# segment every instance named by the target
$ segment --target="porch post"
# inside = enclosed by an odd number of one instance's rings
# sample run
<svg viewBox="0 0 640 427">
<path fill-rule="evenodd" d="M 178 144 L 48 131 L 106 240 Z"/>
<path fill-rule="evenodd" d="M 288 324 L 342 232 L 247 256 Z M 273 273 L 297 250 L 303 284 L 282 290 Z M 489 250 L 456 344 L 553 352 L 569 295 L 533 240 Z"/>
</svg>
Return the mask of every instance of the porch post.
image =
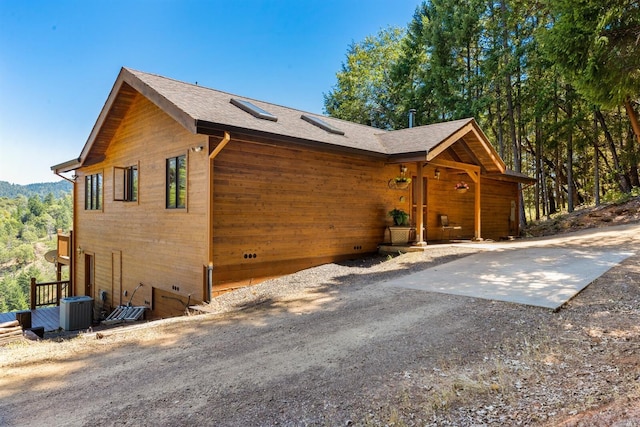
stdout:
<svg viewBox="0 0 640 427">
<path fill-rule="evenodd" d="M 483 240 L 481 236 L 481 179 L 479 171 L 477 174 L 477 178 L 475 181 L 475 193 L 474 216 L 474 240 L 479 241 Z"/>
<path fill-rule="evenodd" d="M 424 166 L 422 160 L 417 163 L 417 169 L 416 178 L 417 182 L 414 188 L 417 188 L 415 204 L 416 204 L 416 216 L 415 220 L 416 226 L 416 237 L 415 246 L 424 246 L 428 244 L 424 240 L 424 217 L 423 213 L 424 197 L 424 186 L 423 182 Z"/>
</svg>

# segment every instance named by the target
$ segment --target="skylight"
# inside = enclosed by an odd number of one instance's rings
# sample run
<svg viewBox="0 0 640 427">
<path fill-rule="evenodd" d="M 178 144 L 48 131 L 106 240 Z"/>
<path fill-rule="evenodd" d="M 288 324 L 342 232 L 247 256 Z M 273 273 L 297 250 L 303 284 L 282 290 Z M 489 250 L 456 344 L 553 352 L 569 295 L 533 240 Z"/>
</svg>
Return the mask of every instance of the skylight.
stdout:
<svg viewBox="0 0 640 427">
<path fill-rule="evenodd" d="M 344 131 L 341 130 L 329 124 L 321 119 L 316 117 L 303 114 L 300 118 L 330 133 L 341 135 L 345 135 Z"/>
<path fill-rule="evenodd" d="M 277 116 L 276 116 L 261 108 L 248 101 L 232 98 L 230 101 L 233 105 L 252 115 L 257 118 L 265 120 L 274 121 L 274 122 L 278 120 Z"/>
</svg>

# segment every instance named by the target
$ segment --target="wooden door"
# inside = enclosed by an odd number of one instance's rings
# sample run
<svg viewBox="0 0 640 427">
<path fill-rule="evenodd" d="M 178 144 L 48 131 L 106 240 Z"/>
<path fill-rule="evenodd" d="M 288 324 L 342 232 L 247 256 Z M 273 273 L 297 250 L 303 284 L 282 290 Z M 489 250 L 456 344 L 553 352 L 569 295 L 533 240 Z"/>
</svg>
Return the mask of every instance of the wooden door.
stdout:
<svg viewBox="0 0 640 427">
<path fill-rule="evenodd" d="M 84 295 L 89 296 L 93 298 L 94 294 L 95 272 L 94 254 L 85 253 L 84 261 L 85 261 L 84 265 L 85 269 L 85 284 Z"/>
<path fill-rule="evenodd" d="M 111 301 L 111 306 L 114 307 L 122 305 L 122 300 L 121 302 L 122 294 L 122 255 L 121 251 L 112 251 L 112 278 Z"/>
</svg>

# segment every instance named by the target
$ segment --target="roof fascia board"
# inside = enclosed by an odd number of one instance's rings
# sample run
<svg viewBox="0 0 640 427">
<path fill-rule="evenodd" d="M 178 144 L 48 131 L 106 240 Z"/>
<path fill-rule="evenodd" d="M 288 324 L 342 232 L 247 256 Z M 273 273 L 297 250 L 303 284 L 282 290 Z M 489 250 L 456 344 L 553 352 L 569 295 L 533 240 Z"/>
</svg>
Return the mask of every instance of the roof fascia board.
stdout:
<svg viewBox="0 0 640 427">
<path fill-rule="evenodd" d="M 495 165 L 503 174 L 506 169 L 506 166 L 490 143 L 486 136 L 479 127 L 475 119 L 471 119 L 469 122 L 445 139 L 435 147 L 430 150 L 427 156 L 429 162 L 445 151 L 453 144 L 471 132 L 478 138 L 483 148 L 492 160 Z"/>
<path fill-rule="evenodd" d="M 397 163 L 422 162 L 427 162 L 427 151 L 423 152 L 416 152 L 410 153 L 396 154 L 388 156 L 387 163 L 393 164 Z"/>
<path fill-rule="evenodd" d="M 90 152 L 94 142 L 98 135 L 103 125 L 104 124 L 122 86 L 124 79 L 125 68 L 122 68 L 113 86 L 101 111 L 83 148 L 79 157 L 81 167 Z"/>
<path fill-rule="evenodd" d="M 149 86 L 128 70 L 122 67 L 118 76 L 84 146 L 79 157 L 80 164 L 76 168 L 83 165 L 93 146 L 94 142 L 98 136 L 121 90 L 124 83 L 125 83 L 144 96 L 192 133 L 196 133 L 196 129 L 195 120 Z"/>
<path fill-rule="evenodd" d="M 81 164 L 80 158 L 76 158 L 78 159 L 74 159 L 55 165 L 51 166 L 51 170 L 55 173 L 62 173 L 69 172 L 78 168 L 82 165 Z"/>
<path fill-rule="evenodd" d="M 465 135 L 472 131 L 473 127 L 470 121 L 459 129 L 443 140 L 430 150 L 427 156 L 427 161 L 430 161 L 445 151 L 454 143 L 461 139 Z"/>
<path fill-rule="evenodd" d="M 504 173 L 507 169 L 506 165 L 498 153 L 491 144 L 487 136 L 482 130 L 474 119 L 473 119 L 472 123 L 475 131 L 483 146 L 487 153 L 492 159 L 497 166 L 501 173 Z"/>
<path fill-rule="evenodd" d="M 528 185 L 532 185 L 536 183 L 536 179 L 523 175 L 522 176 L 506 173 L 503 174 L 488 174 L 484 175 L 485 178 L 494 180 L 510 182 L 516 182 Z"/>
<path fill-rule="evenodd" d="M 179 123 L 186 129 L 193 134 L 197 133 L 197 128 L 196 124 L 197 120 L 179 108 L 165 97 L 125 68 L 123 68 L 120 74 L 124 77 L 124 81 L 166 113 Z"/>
</svg>

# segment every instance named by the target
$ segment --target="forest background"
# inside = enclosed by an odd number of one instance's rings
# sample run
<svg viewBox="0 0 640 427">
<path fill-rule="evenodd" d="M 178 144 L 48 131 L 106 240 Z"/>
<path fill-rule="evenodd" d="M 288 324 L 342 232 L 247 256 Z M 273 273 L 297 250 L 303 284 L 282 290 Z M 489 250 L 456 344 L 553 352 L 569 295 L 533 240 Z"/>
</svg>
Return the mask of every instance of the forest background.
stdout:
<svg viewBox="0 0 640 427">
<path fill-rule="evenodd" d="M 640 127 L 637 116 L 640 99 L 640 0 L 538 0 L 430 0 L 419 5 L 406 28 L 387 28 L 350 46 L 334 87 L 324 95 L 325 114 L 385 129 L 407 128 L 409 110 L 415 110 L 415 125 L 421 125 L 469 117 L 476 119 L 510 169 L 536 178 L 536 184 L 522 189 L 522 224 L 563 211 L 571 212 L 578 206 L 628 198 L 639 193 Z M 27 308 L 30 278 L 35 277 L 39 282 L 53 280 L 56 269 L 41 256 L 55 247 L 56 230 L 68 231 L 72 222 L 71 183 L 21 185 L 0 182 L 0 312 Z"/>
<path fill-rule="evenodd" d="M 640 91 L 640 0 L 538 0 L 431 0 L 421 4 L 406 28 L 388 28 L 350 46 L 335 86 L 324 96 L 325 112 L 332 116 L 385 129 L 407 128 L 409 110 L 415 110 L 415 126 L 470 117 L 476 119 L 510 169 L 536 178 L 537 185 L 524 188 L 521 218 L 541 219 L 563 209 L 572 212 L 577 205 L 599 204 L 601 196 L 612 199 L 637 192 L 640 131 L 637 114 Z"/>
<path fill-rule="evenodd" d="M 56 248 L 57 240 L 57 229 L 67 233 L 72 225 L 72 184 L 66 181 L 51 183 L 32 184 L 24 186 L 0 181 L 0 312 L 6 312 L 29 309 L 30 281 L 32 276 L 39 282 L 55 281 L 56 270 L 54 264 L 47 262 L 44 258 L 45 253 Z"/>
</svg>

